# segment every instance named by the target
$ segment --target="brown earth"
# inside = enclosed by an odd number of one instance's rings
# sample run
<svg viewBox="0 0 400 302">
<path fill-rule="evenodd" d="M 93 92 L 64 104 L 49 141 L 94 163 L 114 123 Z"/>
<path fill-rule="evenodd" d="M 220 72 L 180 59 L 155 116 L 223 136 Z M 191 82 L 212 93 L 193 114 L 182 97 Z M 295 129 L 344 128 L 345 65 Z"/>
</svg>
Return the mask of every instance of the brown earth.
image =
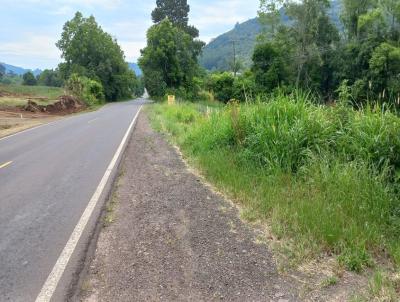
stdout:
<svg viewBox="0 0 400 302">
<path fill-rule="evenodd" d="M 279 302 L 300 301 L 292 280 L 278 273 L 274 259 L 266 244 L 256 241 L 260 233 L 240 220 L 237 208 L 203 184 L 197 176 L 189 171 L 174 148 L 169 145 L 161 135 L 151 130 L 146 116 L 141 114 L 122 163 L 122 172 L 114 195 L 115 209 L 107 214 L 107 222 L 114 221 L 100 233 L 96 252 L 88 274 L 82 286 L 81 301 L 257 301 L 274 301 Z"/>
<path fill-rule="evenodd" d="M 8 111 L 0 111 L 0 138 L 34 127 L 54 121 L 60 118 L 60 116 L 46 114 L 40 113 L 33 113 L 24 111 L 17 109 L 8 109 Z"/>
<path fill-rule="evenodd" d="M 58 101 L 53 104 L 47 105 L 39 105 L 33 100 L 39 100 L 39 98 L 34 98 L 30 97 L 27 104 L 23 107 L 0 107 L 0 138 L 37 126 L 56 120 L 65 115 L 76 113 L 85 110 L 86 106 L 77 99 L 70 96 L 61 96 Z M 0 92 L 0 96 L 8 96 L 12 95 L 4 92 Z"/>
<path fill-rule="evenodd" d="M 59 100 L 53 104 L 47 105 L 39 105 L 35 102 L 29 99 L 27 105 L 23 107 L 23 110 L 31 112 L 42 112 L 52 114 L 60 114 L 60 115 L 73 113 L 78 112 L 86 108 L 86 107 L 82 102 L 75 98 L 71 96 L 64 95 L 64 96 L 59 97 Z"/>
</svg>

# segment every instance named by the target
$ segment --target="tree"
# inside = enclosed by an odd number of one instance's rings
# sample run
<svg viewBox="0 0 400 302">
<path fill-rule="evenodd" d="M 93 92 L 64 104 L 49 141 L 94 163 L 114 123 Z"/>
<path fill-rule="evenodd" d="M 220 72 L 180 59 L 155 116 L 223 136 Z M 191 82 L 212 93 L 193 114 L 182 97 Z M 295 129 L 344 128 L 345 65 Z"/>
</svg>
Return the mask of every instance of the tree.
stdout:
<svg viewBox="0 0 400 302">
<path fill-rule="evenodd" d="M 6 72 L 6 67 L 5 69 L 4 65 L 0 64 L 0 80 L 3 78 Z"/>
<path fill-rule="evenodd" d="M 59 71 L 57 70 L 51 70 L 45 69 L 38 77 L 38 84 L 43 86 L 58 87 L 62 87 L 64 83 L 63 79 L 62 79 Z"/>
<path fill-rule="evenodd" d="M 185 31 L 194 38 L 197 38 L 199 35 L 199 31 L 194 27 L 188 25 L 189 19 L 190 6 L 187 4 L 187 0 L 157 0 L 156 3 L 157 7 L 153 10 L 152 15 L 153 22 L 157 24 L 167 18 L 176 26 Z"/>
<path fill-rule="evenodd" d="M 231 73 L 227 72 L 222 72 L 224 73 L 216 73 L 211 75 L 208 81 L 207 85 L 209 90 L 213 92 L 215 98 L 220 101 L 226 103 L 231 100 L 234 96 L 234 88 L 235 78 Z"/>
<path fill-rule="evenodd" d="M 281 16 L 280 12 L 278 8 L 283 5 L 284 0 L 260 0 L 260 8 L 258 13 L 260 21 L 262 24 L 266 25 L 266 29 L 265 33 L 267 38 L 273 38 L 275 35 L 281 22 Z"/>
<path fill-rule="evenodd" d="M 169 19 L 165 19 L 158 24 L 152 26 L 147 33 L 147 47 L 141 51 L 141 57 L 139 60 L 139 65 L 143 71 L 145 80 L 146 86 L 150 95 L 159 97 L 163 96 L 166 88 L 174 89 L 178 89 L 182 87 L 190 87 L 194 77 L 198 69 L 197 56 L 197 51 L 193 46 L 193 40 L 191 36 L 178 27 L 175 27 Z"/>
<path fill-rule="evenodd" d="M 65 24 L 61 38 L 56 44 L 62 53 L 62 58 L 66 61 L 58 66 L 64 80 L 67 80 L 73 73 L 90 78 L 101 83 L 104 89 L 106 99 L 112 101 L 131 96 L 137 81 L 135 74 L 129 69 L 128 65 L 125 61 L 124 54 L 120 47 L 115 40 L 98 25 L 94 17 L 84 18 L 80 12 L 77 12 L 74 18 Z"/>
<path fill-rule="evenodd" d="M 23 76 L 23 85 L 32 86 L 33 86 L 37 85 L 37 81 L 35 77 L 32 72 L 28 71 L 30 72 L 25 73 Z"/>
<path fill-rule="evenodd" d="M 270 42 L 263 42 L 265 43 L 258 44 L 254 50 L 252 72 L 253 72 L 256 84 L 260 91 L 270 91 L 279 86 L 286 80 L 288 80 L 287 71 L 282 54 L 283 52 L 275 45 Z"/>
<path fill-rule="evenodd" d="M 379 46 L 375 49 L 373 53 L 369 63 L 370 67 L 371 81 L 371 88 L 376 94 L 380 94 L 384 98 L 389 95 L 390 96 L 391 94 L 393 98 L 398 98 L 400 91 L 400 48 L 392 45 L 386 42 L 384 42 Z"/>
<path fill-rule="evenodd" d="M 359 18 L 363 15 L 367 13 L 374 5 L 378 1 L 374 0 L 343 0 L 343 11 L 341 17 L 347 33 L 348 39 L 359 38 Z"/>
</svg>

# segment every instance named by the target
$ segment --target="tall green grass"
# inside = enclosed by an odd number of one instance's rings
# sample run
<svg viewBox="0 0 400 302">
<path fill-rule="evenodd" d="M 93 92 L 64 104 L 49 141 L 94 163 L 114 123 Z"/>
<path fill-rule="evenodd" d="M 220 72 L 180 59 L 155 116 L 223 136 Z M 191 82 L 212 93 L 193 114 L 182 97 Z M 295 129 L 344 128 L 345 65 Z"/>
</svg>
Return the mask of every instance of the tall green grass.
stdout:
<svg viewBox="0 0 400 302">
<path fill-rule="evenodd" d="M 380 108 L 366 108 L 359 112 L 340 104 L 336 107 L 316 106 L 305 96 L 300 94 L 295 96 L 277 96 L 269 101 L 250 104 L 231 104 L 220 110 L 209 110 L 195 104 L 182 104 L 175 106 L 156 104 L 150 108 L 151 117 L 155 126 L 163 131 L 168 132 L 183 151 L 203 172 L 208 179 L 243 204 L 245 211 L 244 216 L 250 220 L 262 219 L 269 222 L 275 235 L 293 244 L 295 258 L 316 257 L 322 254 L 334 254 L 349 270 L 360 271 L 382 256 L 388 256 L 396 265 L 400 265 L 400 204 L 398 196 L 398 178 L 400 166 L 400 119 L 395 115 Z"/>
</svg>

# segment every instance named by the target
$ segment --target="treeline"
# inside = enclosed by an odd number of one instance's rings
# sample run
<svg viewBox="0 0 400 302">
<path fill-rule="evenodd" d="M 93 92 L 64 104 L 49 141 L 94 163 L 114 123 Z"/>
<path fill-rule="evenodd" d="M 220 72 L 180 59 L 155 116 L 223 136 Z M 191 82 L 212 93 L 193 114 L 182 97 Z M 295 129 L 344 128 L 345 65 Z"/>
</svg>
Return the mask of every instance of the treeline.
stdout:
<svg viewBox="0 0 400 302">
<path fill-rule="evenodd" d="M 297 89 L 312 92 L 321 103 L 333 102 L 339 98 L 339 94 L 347 94 L 349 100 L 355 105 L 362 105 L 366 103 L 387 103 L 397 107 L 400 103 L 400 2 L 396 0 L 341 0 L 340 21 L 333 22 L 329 14 L 330 0 L 261 0 L 259 16 L 264 28 L 253 53 L 251 67 L 244 70 L 240 60 L 231 57 L 231 72 L 219 73 L 208 73 L 198 67 L 197 58 L 200 52 L 201 42 L 196 40 L 198 32 L 194 30 L 195 36 L 188 29 L 188 17 L 189 7 L 185 1 L 169 0 L 159 0 L 155 11 L 160 14 L 152 20 L 156 23 L 148 32 L 148 45 L 143 51 L 140 63 L 145 75 L 146 86 L 152 96 L 161 97 L 168 92 L 173 92 L 187 99 L 197 100 L 208 96 L 203 91 L 210 91 L 217 100 L 226 102 L 232 99 L 243 101 L 256 99 L 258 96 L 272 93 L 278 90 L 289 93 Z M 282 22 L 282 12 L 289 18 L 288 22 Z M 170 7 L 178 7 L 176 12 Z"/>
<path fill-rule="evenodd" d="M 115 101 L 134 96 L 141 96 L 144 92 L 144 86 L 141 79 L 136 77 L 135 73 L 129 68 L 128 64 L 125 60 L 124 53 L 114 38 L 100 27 L 93 16 L 86 18 L 78 11 L 72 20 L 68 21 L 64 26 L 61 38 L 56 45 L 61 50 L 62 58 L 65 60 L 54 70 L 46 70 L 36 77 L 32 72 L 28 72 L 23 75 L 23 85 L 37 85 L 61 87 L 65 87 L 68 92 L 90 105 L 105 101 Z M 5 73 L 0 70 L 1 75 Z"/>
<path fill-rule="evenodd" d="M 327 13 L 331 3 L 327 0 L 306 0 L 300 1 L 287 0 L 283 1 L 261 0 L 260 20 L 267 26 L 260 42 L 256 47 L 253 57 L 253 65 L 252 70 L 257 87 L 262 91 L 268 91 L 280 87 L 290 89 L 294 87 L 310 90 L 320 95 L 323 100 L 330 101 L 336 99 L 340 91 L 348 91 L 355 102 L 359 103 L 381 101 L 396 103 L 400 100 L 400 2 L 396 0 L 342 0 L 341 22 L 343 26 L 342 30 L 333 24 Z M 291 21 L 290 25 L 281 24 L 279 6 L 283 6 L 286 13 Z"/>
<path fill-rule="evenodd" d="M 339 94 L 347 94 L 349 101 L 358 106 L 368 103 L 386 103 L 395 106 L 400 106 L 400 2 L 395 0 L 342 0 L 341 27 L 334 24 L 328 14 L 331 2 L 327 0 L 305 0 L 301 1 L 285 0 L 261 0 L 260 19 L 264 26 L 264 32 L 259 38 L 252 57 L 252 67 L 235 79 L 230 73 L 211 75 L 211 89 L 217 93 L 217 98 L 223 101 L 233 98 L 244 100 L 262 94 L 267 94 L 277 90 L 288 92 L 298 89 L 313 92 L 321 102 L 332 102 L 338 99 Z M 291 21 L 283 25 L 281 15 L 282 9 Z M 225 94 L 221 88 L 225 87 Z"/>
</svg>

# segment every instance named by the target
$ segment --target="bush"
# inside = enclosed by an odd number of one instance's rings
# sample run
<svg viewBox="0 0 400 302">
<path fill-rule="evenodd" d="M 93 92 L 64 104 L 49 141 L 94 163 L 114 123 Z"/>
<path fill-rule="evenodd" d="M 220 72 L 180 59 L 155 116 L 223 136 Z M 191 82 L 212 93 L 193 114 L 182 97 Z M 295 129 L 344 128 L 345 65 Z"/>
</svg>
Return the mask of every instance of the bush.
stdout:
<svg viewBox="0 0 400 302">
<path fill-rule="evenodd" d="M 213 74 L 209 77 L 207 85 L 207 88 L 211 91 L 212 91 L 216 100 L 226 103 L 233 98 L 234 94 L 234 84 L 235 80 L 234 76 L 230 73 L 226 72 L 222 73 L 219 73 Z"/>
<path fill-rule="evenodd" d="M 79 99 L 89 106 L 92 106 L 101 102 L 104 101 L 104 96 L 103 87 L 100 82 L 95 81 L 83 76 L 80 76 L 76 74 L 72 74 L 66 84 L 66 88 L 71 94 Z"/>
</svg>

